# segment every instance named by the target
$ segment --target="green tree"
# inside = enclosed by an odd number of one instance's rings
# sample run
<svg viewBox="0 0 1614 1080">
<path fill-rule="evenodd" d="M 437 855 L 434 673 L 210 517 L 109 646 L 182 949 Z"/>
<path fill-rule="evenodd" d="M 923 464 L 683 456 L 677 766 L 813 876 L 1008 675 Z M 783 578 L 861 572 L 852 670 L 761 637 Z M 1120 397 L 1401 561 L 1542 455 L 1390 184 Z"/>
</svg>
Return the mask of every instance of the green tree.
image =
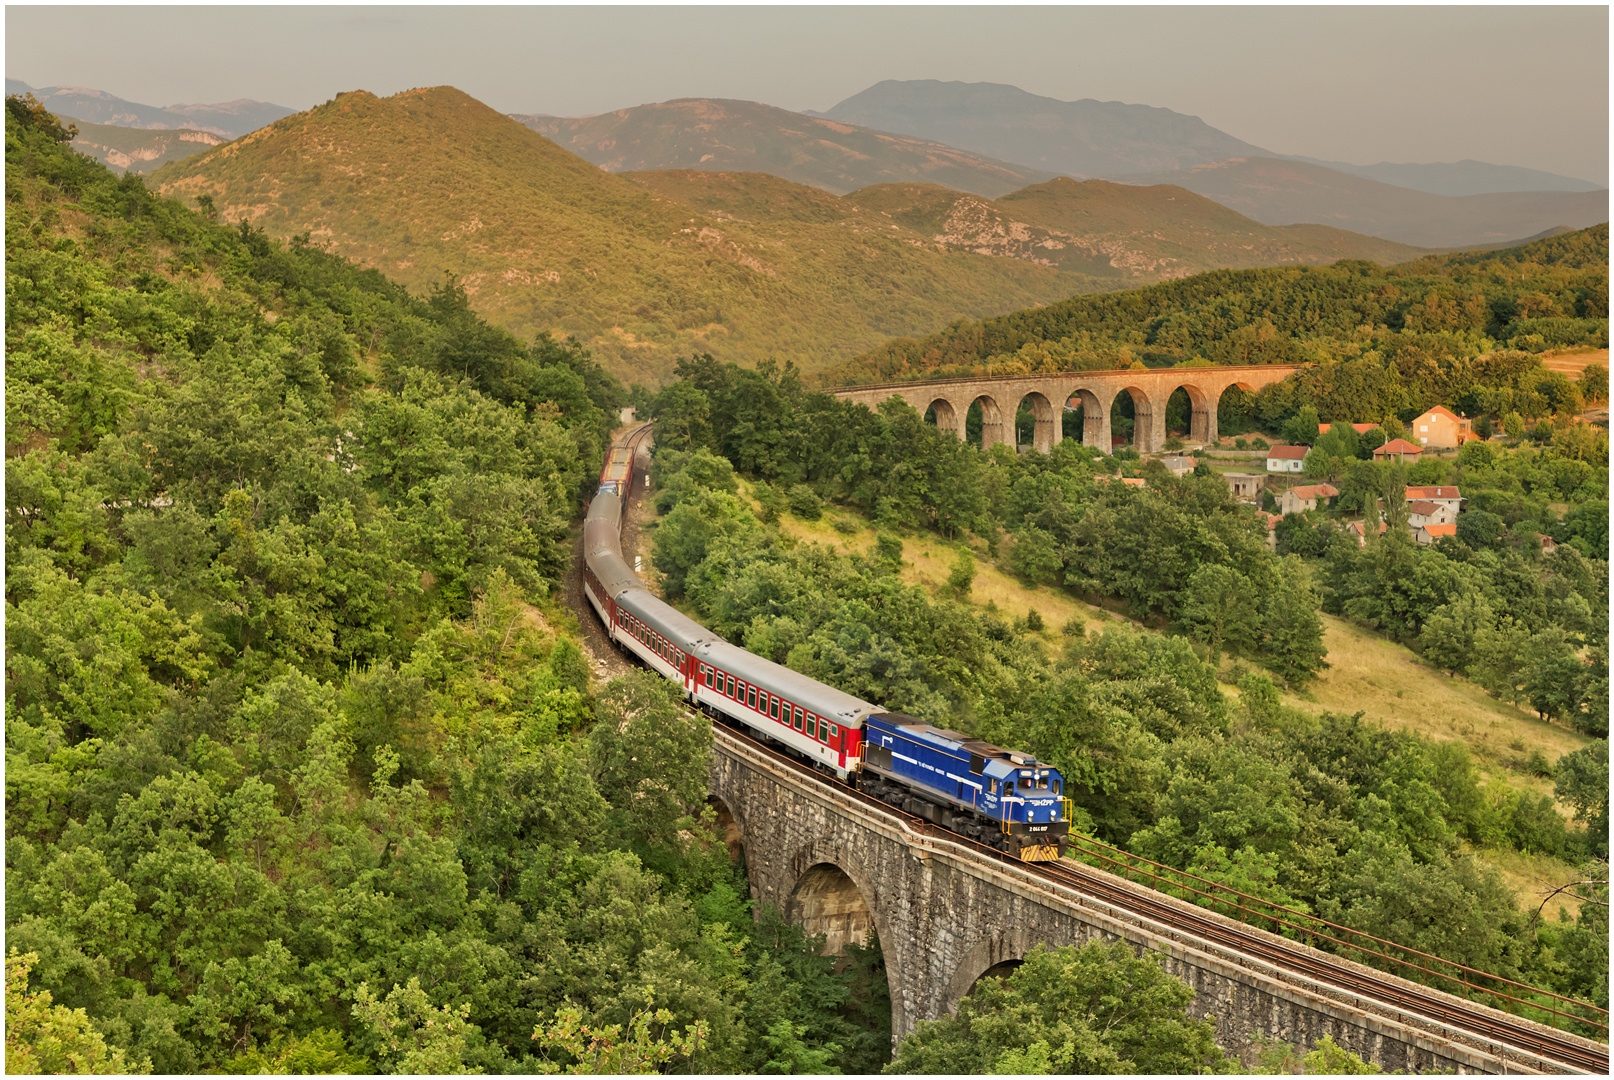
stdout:
<svg viewBox="0 0 1614 1080">
<path fill-rule="evenodd" d="M 539 1071 L 545 1074 L 588 1075 L 656 1075 L 678 1058 L 691 1058 L 700 1052 L 708 1039 L 708 1025 L 699 1020 L 681 1032 L 670 1028 L 675 1016 L 667 1009 L 637 1011 L 625 1025 L 586 1025 L 582 1011 L 573 1005 L 560 1009 L 552 1022 L 534 1028 L 532 1038 L 543 1052 Z M 572 1058 L 570 1063 L 563 1066 L 551 1058 L 557 1050 Z"/>
<path fill-rule="evenodd" d="M 1574 809 L 1574 820 L 1584 823 L 1587 829 L 1587 838 L 1593 853 L 1603 858 L 1607 858 L 1610 822 L 1609 765 L 1608 742 L 1606 738 L 1596 740 L 1586 747 L 1562 756 L 1554 767 L 1555 795 Z"/>
<path fill-rule="evenodd" d="M 968 597 L 975 577 L 976 569 L 974 558 L 969 549 L 963 549 L 951 564 L 948 580 L 948 587 L 961 597 Z"/>
<path fill-rule="evenodd" d="M 393 1072 L 408 1074 L 464 1074 L 480 1072 L 477 1068 L 467 1066 L 464 1060 L 468 1034 L 476 1028 L 468 1023 L 471 1005 L 434 1007 L 416 977 L 412 977 L 406 987 L 394 986 L 384 999 L 378 998 L 364 982 L 356 988 L 353 1009 L 354 1017 L 368 1026 L 379 1047 L 380 1056 Z"/>
<path fill-rule="evenodd" d="M 884 1071 L 889 1074 L 1077 1073 L 1199 1073 L 1225 1070 L 1230 1062 L 1214 1041 L 1210 1021 L 1190 1021 L 1183 1015 L 1193 990 L 1165 973 L 1152 956 L 1138 957 L 1126 943 L 1035 949 L 1007 979 L 984 979 L 960 1002 L 956 1015 L 922 1023 L 899 1047 L 898 1056 Z"/>
<path fill-rule="evenodd" d="M 682 839 L 706 811 L 707 783 L 712 742 L 711 724 L 680 707 L 677 692 L 664 680 L 648 672 L 635 672 L 610 684 L 598 699 L 595 723 L 589 734 L 589 767 L 595 786 L 611 805 L 613 829 L 628 843 L 643 851 L 681 852 L 685 845 Z"/>
<path fill-rule="evenodd" d="M 1179 623 L 1193 636 L 1208 647 L 1210 664 L 1219 664 L 1223 642 L 1241 652 L 1258 642 L 1260 633 L 1259 600 L 1251 580 L 1230 567 L 1208 563 L 1196 570 L 1190 578 L 1179 616 Z"/>
<path fill-rule="evenodd" d="M 143 1074 L 152 1071 L 148 1060 L 131 1061 L 118 1047 L 108 1046 L 83 1009 L 70 1009 L 53 1003 L 50 991 L 29 992 L 29 974 L 40 958 L 34 953 L 19 954 L 14 946 L 6 958 L 6 985 L 5 1060 L 7 1074 L 71 1073 L 76 1074 Z"/>
</svg>

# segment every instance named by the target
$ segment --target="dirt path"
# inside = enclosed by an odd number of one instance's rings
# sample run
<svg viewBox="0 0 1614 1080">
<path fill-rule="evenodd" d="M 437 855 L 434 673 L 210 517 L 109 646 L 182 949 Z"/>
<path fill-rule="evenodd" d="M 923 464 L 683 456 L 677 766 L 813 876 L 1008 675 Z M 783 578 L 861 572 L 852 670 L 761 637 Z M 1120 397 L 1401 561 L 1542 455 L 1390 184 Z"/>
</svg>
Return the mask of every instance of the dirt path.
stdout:
<svg viewBox="0 0 1614 1080">
<path fill-rule="evenodd" d="M 580 626 L 580 645 L 591 664 L 595 679 L 602 684 L 627 674 L 634 666 L 610 641 L 596 613 L 585 597 L 583 589 L 583 531 L 579 525 L 572 540 L 573 554 L 563 578 L 562 586 L 565 603 L 576 615 Z M 636 476 L 635 491 L 625 510 L 626 519 L 623 538 L 623 552 L 630 553 L 637 550 L 639 524 L 637 511 L 643 504 L 645 483 L 643 478 L 649 467 L 650 458 L 647 441 L 639 450 L 635 462 Z M 625 427 L 613 433 L 613 444 L 632 428 Z"/>
</svg>

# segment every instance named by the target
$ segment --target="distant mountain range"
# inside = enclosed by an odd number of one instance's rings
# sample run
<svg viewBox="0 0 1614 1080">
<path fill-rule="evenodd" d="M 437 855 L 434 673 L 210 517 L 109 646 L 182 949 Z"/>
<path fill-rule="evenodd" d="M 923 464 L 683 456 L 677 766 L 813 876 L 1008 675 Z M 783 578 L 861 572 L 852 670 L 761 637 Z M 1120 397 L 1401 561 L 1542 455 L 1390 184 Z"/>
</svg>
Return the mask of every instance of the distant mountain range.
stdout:
<svg viewBox="0 0 1614 1080">
<path fill-rule="evenodd" d="M 993 197 L 1055 177 L 1053 173 L 1004 162 L 912 136 L 890 135 L 753 102 L 718 99 L 680 99 L 581 118 L 513 114 L 513 118 L 611 172 L 666 169 L 763 172 L 840 194 L 873 184 L 912 181 L 934 183 L 960 191 Z"/>
<path fill-rule="evenodd" d="M 1060 176 L 1107 178 L 1130 184 L 1171 184 L 1214 200 L 1265 225 L 1318 224 L 1426 247 L 1486 246 L 1607 221 L 1608 191 L 1588 182 L 1531 169 L 1474 162 L 1358 166 L 1277 154 L 1168 109 L 1093 100 L 1064 102 L 1001 84 L 888 80 L 821 113 L 797 113 L 754 102 L 685 98 L 578 119 L 518 113 L 513 118 L 611 172 L 681 169 L 729 172 L 764 172 L 842 195 L 875 184 L 932 184 L 992 199 Z M 156 109 L 87 89 L 51 87 L 32 91 L 62 115 L 93 123 L 152 129 L 194 127 L 231 138 L 291 111 L 256 101 Z M 143 169 L 139 162 L 171 159 L 187 147 L 168 141 L 125 146 L 104 133 L 83 148 L 117 167 Z M 7 93 L 33 89 L 8 79 Z"/>
<path fill-rule="evenodd" d="M 1411 164 L 1381 163 L 1365 166 L 1293 155 L 1270 155 L 1322 166 L 1340 172 L 1392 185 L 1435 194 L 1458 196 L 1499 193 L 1545 191 L 1584 192 L 1602 190 L 1604 185 L 1524 167 L 1496 165 L 1467 159 L 1453 163 Z"/>
<path fill-rule="evenodd" d="M 193 129 L 169 130 L 153 130 L 89 123 L 76 118 L 67 118 L 77 126 L 78 133 L 72 144 L 74 151 L 96 158 L 117 172 L 148 173 L 171 161 L 180 160 L 227 141 L 222 135 Z"/>
<path fill-rule="evenodd" d="M 1577 229 L 1609 221 L 1607 189 L 1579 192 L 1566 191 L 1493 193 L 1459 196 L 1437 195 L 1389 185 L 1305 162 L 1252 156 L 1205 164 L 1179 171 L 1138 174 L 1120 179 L 1141 185 L 1176 184 L 1267 224 L 1318 223 L 1425 247 L 1454 248 L 1517 240 L 1557 227 Z"/>
<path fill-rule="evenodd" d="M 1393 262 L 1416 256 L 1411 248 L 1324 228 L 1277 229 L 1254 222 L 1188 191 L 1057 179 L 992 201 L 933 185 L 873 185 L 844 197 L 761 173 L 660 170 L 612 175 L 451 87 L 380 98 L 358 91 L 156 172 L 149 183 L 167 195 L 210 196 L 226 221 L 245 217 L 279 237 L 303 233 L 422 292 L 456 273 L 478 311 L 526 338 L 539 331 L 578 336 L 610 370 L 631 381 L 659 382 L 691 351 L 743 362 L 792 360 L 809 373 L 848 359 L 890 337 L 925 332 L 965 314 L 974 317 L 1217 267 L 1326 262 L 1347 257 Z"/>
<path fill-rule="evenodd" d="M 54 114 L 94 124 L 155 130 L 194 129 L 233 139 L 293 114 L 295 110 L 272 104 L 246 99 L 217 104 L 178 104 L 162 108 L 127 101 L 102 91 L 80 87 L 34 87 L 8 77 L 5 81 L 5 95 L 31 93 Z"/>
<path fill-rule="evenodd" d="M 1155 107 L 1091 100 L 1067 102 L 1031 94 L 1007 84 L 886 80 L 822 112 L 807 114 L 883 131 L 907 134 L 1079 179 L 1145 171 L 1169 171 L 1240 155 L 1268 155 L 1267 151 L 1211 127 L 1198 118 Z"/>
</svg>

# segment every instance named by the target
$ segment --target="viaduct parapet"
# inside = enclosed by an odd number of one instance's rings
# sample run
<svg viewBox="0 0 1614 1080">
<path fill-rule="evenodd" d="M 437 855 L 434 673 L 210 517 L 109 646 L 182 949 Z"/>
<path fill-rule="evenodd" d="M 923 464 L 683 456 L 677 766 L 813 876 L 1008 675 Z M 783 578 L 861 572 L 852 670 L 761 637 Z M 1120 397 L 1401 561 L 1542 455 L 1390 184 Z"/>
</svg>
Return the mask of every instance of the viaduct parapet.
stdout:
<svg viewBox="0 0 1614 1080">
<path fill-rule="evenodd" d="M 905 820 L 834 786 L 819 783 L 720 726 L 715 728 L 710 790 L 726 827 L 729 845 L 745 859 L 754 900 L 772 901 L 813 934 L 825 933 L 831 953 L 873 931 L 882 947 L 892 999 L 894 1041 L 904 1039 L 919 1022 L 951 1011 L 982 975 L 1005 973 L 1040 943 L 1055 946 L 1113 939 L 1159 954 L 1166 969 L 1196 990 L 1190 1014 L 1214 1017 L 1218 1043 L 1233 1051 L 1249 1050 L 1253 1036 L 1310 1048 L 1324 1035 L 1385 1070 L 1566 1074 L 1575 1070 L 1537 1054 L 1392 1003 L 1402 988 L 1428 996 L 1430 989 L 1374 971 L 1389 987 L 1381 1000 L 1297 974 L 1234 948 L 1192 936 L 1014 863 L 986 859 L 970 847 L 915 831 Z M 1324 954 L 1165 897 L 1168 903 L 1313 958 Z M 1474 1004 L 1436 992 L 1441 1009 L 1474 1010 Z M 1108 874 L 1082 867 L 1094 881 L 1136 887 Z M 1533 1030 L 1539 1026 L 1484 1008 L 1481 1013 Z M 1334 957 L 1326 958 L 1352 971 L 1368 971 Z"/>
<path fill-rule="evenodd" d="M 1113 410 L 1121 392 L 1130 394 L 1134 416 L 1134 446 L 1141 454 L 1160 451 L 1166 439 L 1165 416 L 1167 403 L 1176 388 L 1186 391 L 1191 410 L 1189 441 L 1207 443 L 1217 441 L 1217 406 L 1224 391 L 1234 387 L 1252 392 L 1301 370 L 1300 366 L 1256 365 L 1109 371 L 969 378 L 839 388 L 825 391 L 835 397 L 864 404 L 872 410 L 894 395 L 903 399 L 922 415 L 933 410 L 937 426 L 965 439 L 965 419 L 972 405 L 979 401 L 982 413 L 982 448 L 1016 444 L 1015 418 L 1022 401 L 1027 401 L 1035 417 L 1034 448 L 1044 453 L 1063 440 L 1062 414 L 1067 402 L 1079 402 L 1083 415 L 1082 443 L 1110 453 Z"/>
</svg>

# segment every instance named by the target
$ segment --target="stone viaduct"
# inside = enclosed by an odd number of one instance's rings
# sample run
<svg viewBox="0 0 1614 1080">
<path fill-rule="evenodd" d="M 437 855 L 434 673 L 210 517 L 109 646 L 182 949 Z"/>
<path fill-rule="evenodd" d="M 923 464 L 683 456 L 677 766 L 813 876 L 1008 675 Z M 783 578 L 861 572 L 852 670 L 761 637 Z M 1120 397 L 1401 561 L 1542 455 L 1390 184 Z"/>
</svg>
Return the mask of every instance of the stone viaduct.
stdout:
<svg viewBox="0 0 1614 1080">
<path fill-rule="evenodd" d="M 1252 392 L 1301 370 L 1298 366 L 1261 365 L 1109 371 L 968 378 L 827 389 L 831 395 L 873 408 L 893 396 L 901 397 L 922 415 L 933 410 L 937 426 L 965 438 L 965 418 L 971 406 L 979 401 L 982 412 L 982 450 L 998 444 L 1016 445 L 1015 418 L 1022 401 L 1028 401 L 1035 418 L 1034 448 L 1044 453 L 1063 440 L 1062 412 L 1067 402 L 1077 400 L 1083 411 L 1082 444 L 1110 452 L 1113 408 L 1122 391 L 1130 394 L 1134 413 L 1134 447 L 1142 454 L 1161 450 L 1166 439 L 1165 416 L 1167 403 L 1175 390 L 1181 387 L 1189 398 L 1191 419 L 1188 442 L 1209 443 L 1217 439 L 1217 406 L 1223 393 L 1232 387 Z"/>
<path fill-rule="evenodd" d="M 1193 1016 L 1213 1015 L 1219 1043 L 1230 1050 L 1249 1050 L 1252 1035 L 1310 1049 L 1324 1035 L 1387 1070 L 1568 1073 L 1579 1071 L 1529 1049 L 1472 1032 L 1390 1001 L 1394 988 L 1414 985 L 1377 972 L 1393 989 L 1376 999 L 1295 973 L 1226 945 L 1203 940 L 1017 865 L 983 858 L 971 848 L 914 830 L 907 822 L 838 788 L 810 781 L 776 757 L 716 725 L 710 789 L 733 851 L 745 860 L 754 899 L 773 902 L 812 933 L 825 933 L 832 953 L 873 931 L 881 945 L 891 991 L 894 1041 L 900 1041 L 921 1021 L 950 1011 L 983 974 L 1003 974 L 1037 945 L 1077 944 L 1094 939 L 1118 940 L 1159 953 L 1166 968 L 1194 988 Z M 1252 933 L 1250 928 L 1165 897 L 1164 902 Z M 1526 1032 L 1564 1034 L 1506 1016 Z M 1440 1004 L 1473 1009 L 1472 1004 L 1440 993 Z M 1606 1073 L 1607 1047 L 1579 1039 L 1600 1056 Z M 1321 956 L 1302 944 L 1283 942 L 1301 956 Z M 1121 882 L 1119 878 L 1092 870 L 1094 882 Z"/>
</svg>

